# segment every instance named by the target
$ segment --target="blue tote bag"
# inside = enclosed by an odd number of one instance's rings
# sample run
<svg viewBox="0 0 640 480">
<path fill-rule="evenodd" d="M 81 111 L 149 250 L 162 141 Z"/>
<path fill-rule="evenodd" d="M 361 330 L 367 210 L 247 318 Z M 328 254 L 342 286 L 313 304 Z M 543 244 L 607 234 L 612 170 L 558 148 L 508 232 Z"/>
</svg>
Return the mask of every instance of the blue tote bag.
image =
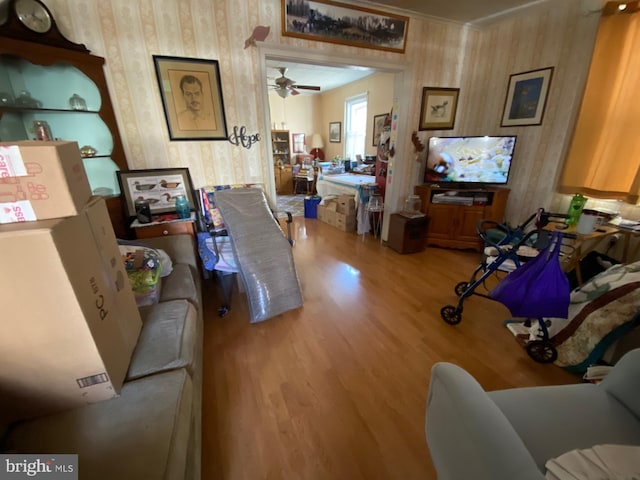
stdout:
<svg viewBox="0 0 640 480">
<path fill-rule="evenodd" d="M 554 232 L 548 246 L 544 249 L 533 259 L 506 276 L 504 280 L 489 292 L 489 297 L 504 304 L 510 311 L 511 315 L 515 317 L 540 318 L 544 317 L 567 318 L 570 299 L 570 284 L 560 265 L 560 247 L 562 243 L 562 234 Z"/>
</svg>

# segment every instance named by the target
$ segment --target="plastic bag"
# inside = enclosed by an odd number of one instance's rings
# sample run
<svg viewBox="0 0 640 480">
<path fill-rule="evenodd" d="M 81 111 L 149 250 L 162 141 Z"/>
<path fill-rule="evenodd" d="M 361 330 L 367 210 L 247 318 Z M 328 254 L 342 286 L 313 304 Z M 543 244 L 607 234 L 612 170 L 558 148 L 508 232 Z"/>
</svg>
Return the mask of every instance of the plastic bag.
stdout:
<svg viewBox="0 0 640 480">
<path fill-rule="evenodd" d="M 562 241 L 561 233 L 554 232 L 548 246 L 544 249 L 533 259 L 511 273 L 496 287 L 489 292 L 489 297 L 502 303 L 508 308 L 514 317 L 540 318 L 545 317 L 567 318 L 570 298 L 570 287 L 568 279 L 562 270 L 559 259 L 560 248 Z"/>
</svg>

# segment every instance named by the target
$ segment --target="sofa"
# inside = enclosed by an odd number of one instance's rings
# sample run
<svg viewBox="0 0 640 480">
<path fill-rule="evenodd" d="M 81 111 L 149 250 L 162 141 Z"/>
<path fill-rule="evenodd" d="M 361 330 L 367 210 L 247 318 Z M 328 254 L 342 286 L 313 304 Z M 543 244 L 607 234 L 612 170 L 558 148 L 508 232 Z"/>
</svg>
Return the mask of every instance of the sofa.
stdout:
<svg viewBox="0 0 640 480">
<path fill-rule="evenodd" d="M 148 480 L 199 479 L 201 460 L 202 355 L 203 331 L 201 278 L 193 238 L 187 234 L 146 239 L 142 241 L 154 249 L 164 250 L 172 260 L 171 274 L 161 279 L 159 303 L 140 308 L 143 326 L 131 360 L 125 383 L 117 398 L 15 423 L 0 420 L 0 451 L 8 453 L 35 454 L 77 454 L 79 478 L 95 480 Z"/>
<path fill-rule="evenodd" d="M 426 436 L 429 449 L 439 480 L 544 480 L 547 461 L 560 457 L 574 450 L 585 450 L 602 445 L 640 446 L 640 348 L 625 354 L 601 383 L 521 388 L 486 392 L 472 376 L 460 367 L 449 363 L 437 363 L 432 369 L 426 413 Z"/>
</svg>

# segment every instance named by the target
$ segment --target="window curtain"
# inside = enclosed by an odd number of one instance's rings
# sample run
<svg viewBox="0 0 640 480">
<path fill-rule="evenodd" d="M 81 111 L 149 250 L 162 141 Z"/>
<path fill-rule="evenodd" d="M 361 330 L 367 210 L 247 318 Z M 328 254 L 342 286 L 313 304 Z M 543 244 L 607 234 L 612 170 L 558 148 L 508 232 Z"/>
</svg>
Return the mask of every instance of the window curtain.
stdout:
<svg viewBox="0 0 640 480">
<path fill-rule="evenodd" d="M 603 11 L 587 82 L 573 137 L 559 184 L 559 192 L 568 194 L 581 193 L 595 197 L 616 199 L 634 203 L 638 201 L 640 190 L 640 109 L 639 93 L 640 83 L 640 15 L 637 1 L 628 3 L 625 10 L 618 10 L 619 2 L 608 2 Z"/>
</svg>

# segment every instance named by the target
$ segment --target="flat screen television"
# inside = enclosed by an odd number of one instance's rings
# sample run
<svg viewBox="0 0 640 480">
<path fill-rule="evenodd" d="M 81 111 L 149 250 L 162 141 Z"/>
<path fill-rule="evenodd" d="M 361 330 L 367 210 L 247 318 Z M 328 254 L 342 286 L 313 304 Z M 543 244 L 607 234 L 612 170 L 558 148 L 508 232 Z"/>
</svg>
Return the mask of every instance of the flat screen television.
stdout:
<svg viewBox="0 0 640 480">
<path fill-rule="evenodd" d="M 507 184 L 516 142 L 516 136 L 461 136 L 459 137 L 430 137 L 428 144 L 428 149 L 424 179 L 425 183 L 436 184 L 452 183 L 464 188 L 465 184 L 474 185 L 489 184 L 494 185 Z"/>
</svg>

